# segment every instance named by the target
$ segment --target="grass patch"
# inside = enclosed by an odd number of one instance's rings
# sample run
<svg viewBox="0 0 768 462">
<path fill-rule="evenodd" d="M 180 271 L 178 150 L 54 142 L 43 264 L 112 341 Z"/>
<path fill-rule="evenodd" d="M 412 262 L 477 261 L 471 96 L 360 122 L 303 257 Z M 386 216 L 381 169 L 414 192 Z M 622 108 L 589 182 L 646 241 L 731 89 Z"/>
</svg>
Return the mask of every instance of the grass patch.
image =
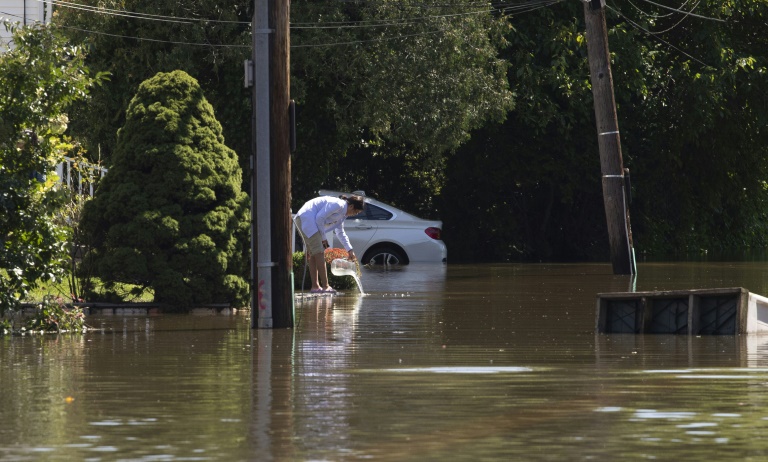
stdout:
<svg viewBox="0 0 768 462">
<path fill-rule="evenodd" d="M 69 288 L 66 281 L 57 282 L 48 280 L 38 280 L 35 288 L 29 292 L 26 299 L 21 301 L 27 303 L 41 303 L 48 297 L 60 297 L 63 299 L 70 299 Z"/>
<path fill-rule="evenodd" d="M 154 293 L 149 289 L 144 289 L 140 286 L 136 285 L 117 283 L 109 285 L 104 284 L 99 278 L 93 278 L 94 288 L 93 293 L 84 301 L 89 302 L 109 302 L 113 303 L 128 302 L 152 302 L 154 298 Z M 67 281 L 56 282 L 40 280 L 36 288 L 29 293 L 27 300 L 22 301 L 26 303 L 39 303 L 49 297 L 59 297 L 66 300 L 72 299 Z"/>
</svg>

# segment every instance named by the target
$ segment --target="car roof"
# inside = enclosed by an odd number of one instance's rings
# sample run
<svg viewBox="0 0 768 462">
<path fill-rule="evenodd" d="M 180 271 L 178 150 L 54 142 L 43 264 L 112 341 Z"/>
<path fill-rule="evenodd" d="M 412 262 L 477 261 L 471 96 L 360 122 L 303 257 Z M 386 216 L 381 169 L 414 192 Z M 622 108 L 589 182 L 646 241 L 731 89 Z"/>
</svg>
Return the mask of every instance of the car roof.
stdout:
<svg viewBox="0 0 768 462">
<path fill-rule="evenodd" d="M 378 206 L 396 214 L 398 219 L 405 220 L 414 220 L 431 221 L 436 222 L 436 220 L 427 220 L 408 213 L 389 204 L 377 200 L 369 196 L 366 196 L 364 191 L 359 190 L 351 192 L 347 192 L 321 189 L 317 193 L 322 196 L 332 196 L 337 197 L 341 195 L 358 195 L 363 197 L 365 202 Z"/>
</svg>

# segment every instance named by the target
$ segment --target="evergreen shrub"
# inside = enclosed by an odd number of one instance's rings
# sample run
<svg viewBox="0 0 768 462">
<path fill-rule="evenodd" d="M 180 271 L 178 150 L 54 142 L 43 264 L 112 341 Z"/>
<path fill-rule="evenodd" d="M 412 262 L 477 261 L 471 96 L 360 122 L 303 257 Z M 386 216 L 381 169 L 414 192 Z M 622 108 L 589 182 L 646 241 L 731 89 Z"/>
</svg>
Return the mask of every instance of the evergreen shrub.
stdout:
<svg viewBox="0 0 768 462">
<path fill-rule="evenodd" d="M 250 215 L 247 196 L 241 189 L 242 174 L 235 152 L 225 145 L 221 126 L 197 81 L 184 72 L 159 73 L 141 84 L 127 111 L 125 125 L 118 131 L 118 141 L 107 173 L 100 183 L 94 199 L 86 204 L 82 220 L 83 229 L 89 234 L 93 248 L 94 275 L 106 282 L 132 284 L 153 289 L 156 302 L 182 307 L 213 303 L 229 303 L 235 306 L 247 306 L 249 289 L 248 281 L 249 229 Z"/>
</svg>

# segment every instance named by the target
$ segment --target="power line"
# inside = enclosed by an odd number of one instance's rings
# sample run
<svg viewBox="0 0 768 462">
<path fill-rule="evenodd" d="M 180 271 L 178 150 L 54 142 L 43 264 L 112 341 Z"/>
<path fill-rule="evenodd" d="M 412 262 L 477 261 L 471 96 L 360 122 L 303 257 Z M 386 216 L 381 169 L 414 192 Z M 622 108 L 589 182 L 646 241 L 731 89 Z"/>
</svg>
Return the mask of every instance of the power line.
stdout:
<svg viewBox="0 0 768 462">
<path fill-rule="evenodd" d="M 702 0 L 698 0 L 691 8 L 690 11 L 684 12 L 682 18 L 677 21 L 676 23 L 664 30 L 658 31 L 654 31 L 654 33 L 659 34 L 663 34 L 671 31 L 678 27 L 683 21 L 689 17 L 694 10 L 698 7 Z M 630 0 L 627 2 L 634 8 L 643 16 L 650 18 L 653 20 L 655 20 L 670 17 L 676 13 L 672 12 L 663 15 L 651 14 L 643 10 L 636 5 Z M 681 9 L 692 0 L 686 0 L 679 8 Z M 649 22 L 655 23 L 654 21 Z"/>
<path fill-rule="evenodd" d="M 58 27 L 98 35 L 108 36 L 118 38 L 129 39 L 159 43 L 168 43 L 177 45 L 196 46 L 203 46 L 225 48 L 246 48 L 250 49 L 251 45 L 220 44 L 216 44 L 205 42 L 189 42 L 155 39 L 143 37 L 121 35 L 91 30 L 56 24 L 54 27 Z"/>
<path fill-rule="evenodd" d="M 142 37 L 121 35 L 61 25 L 53 26 L 98 35 L 108 36 L 118 38 L 129 39 L 159 43 L 169 43 L 178 45 L 201 46 L 207 46 L 227 48 L 251 48 L 251 45 L 212 44 L 212 43 L 189 42 L 155 39 Z M 342 42 L 300 45 L 291 45 L 291 48 L 306 48 L 327 46 L 348 45 L 394 40 L 433 34 L 443 32 L 448 29 L 440 29 L 421 33 L 405 34 L 401 34 L 396 36 L 382 37 L 374 39 Z"/>
<path fill-rule="evenodd" d="M 25 17 L 14 14 L 8 12 L 0 11 L 0 14 L 21 19 L 25 19 L 23 18 Z M 5 19 L 1 17 L 0 17 L 0 20 Z"/>
<path fill-rule="evenodd" d="M 207 23 L 211 22 L 220 23 L 250 24 L 250 21 L 240 21 L 222 20 L 203 18 L 192 18 L 153 14 L 106 8 L 94 6 L 61 0 L 47 0 L 57 6 L 99 14 L 148 20 L 191 24 L 203 22 Z M 39 2 L 45 2 L 46 0 L 36 0 Z"/>
<path fill-rule="evenodd" d="M 696 14 L 675 8 L 656 3 L 650 0 L 641 0 L 656 6 L 662 8 L 666 9 L 683 14 L 685 14 L 702 19 L 720 22 L 726 22 L 726 20 Z"/>
<path fill-rule="evenodd" d="M 491 3 L 491 7 L 487 8 L 488 2 L 472 2 L 460 4 L 408 4 L 411 8 L 417 5 L 421 7 L 448 8 L 461 8 L 474 5 L 487 7 L 481 10 L 447 14 L 395 19 L 368 20 L 320 23 L 312 22 L 291 23 L 291 29 L 346 27 L 363 27 L 367 25 L 403 25 L 422 20 L 435 19 L 492 12 L 508 13 L 515 10 L 528 11 L 559 2 L 563 0 L 537 0 L 521 3 L 503 2 Z M 237 21 L 182 17 L 144 13 L 99 7 L 63 0 L 47 0 L 56 6 L 98 14 L 137 19 L 187 24 L 215 22 L 247 25 L 251 25 L 251 21 Z M 369 5 L 378 4 L 386 4 L 381 2 L 360 2 L 355 2 Z M 338 3 L 350 3 L 342 0 Z M 36 0 L 41 3 L 46 0 Z"/>
<path fill-rule="evenodd" d="M 155 39 L 143 37 L 131 36 L 107 33 L 107 32 L 85 29 L 59 24 L 51 24 L 51 26 L 66 29 L 73 30 L 90 34 L 114 37 L 119 38 L 160 43 L 168 43 L 177 45 L 198 46 L 203 46 L 225 48 L 251 48 L 251 45 L 220 44 L 216 44 L 208 42 L 190 42 L 169 40 Z M 0 12 L 2 14 L 22 19 L 24 18 L 21 16 L 6 12 Z M 45 24 L 38 20 L 32 20 L 36 24 Z"/>
<path fill-rule="evenodd" d="M 143 19 L 149 19 L 155 21 L 188 24 L 193 24 L 189 21 L 180 19 L 172 19 L 168 17 L 161 17 L 157 15 L 153 15 L 126 11 L 114 10 L 104 8 L 94 7 L 88 5 L 76 4 L 55 0 L 51 0 L 51 3 L 57 6 L 77 10 L 103 14 L 107 14 L 112 16 Z M 39 2 L 43 2 L 43 0 L 36 0 Z"/>
<path fill-rule="evenodd" d="M 318 29 L 352 27 L 368 27 L 401 26 L 412 25 L 424 20 L 464 16 L 474 14 L 495 13 L 508 14 L 510 10 L 528 8 L 524 11 L 517 11 L 517 13 L 528 12 L 556 4 L 563 0 L 540 0 L 540 1 L 494 9 L 450 14 L 425 16 L 406 19 L 406 22 L 393 23 L 392 20 L 376 20 L 380 21 L 389 21 L 374 25 L 375 21 L 358 21 L 359 24 L 341 23 L 325 23 L 321 27 L 314 22 L 312 27 L 307 26 L 291 25 L 291 29 Z M 124 17 L 190 24 L 189 18 L 185 18 L 132 12 L 125 10 L 115 10 L 103 8 L 97 8 L 60 0 L 52 0 L 54 4 L 95 13 Z M 207 42 L 192 42 L 157 39 L 109 33 L 105 32 L 62 25 L 56 25 L 59 27 L 86 33 L 105 36 L 158 43 L 166 43 L 189 46 L 205 46 L 227 48 L 250 48 L 250 45 L 218 44 Z M 349 45 L 401 39 L 436 34 L 448 30 L 444 28 L 419 33 L 403 34 L 366 40 L 359 40 L 298 45 L 292 45 L 291 48 L 304 48 Z M 631 25 L 663 42 L 663 43 L 707 67 L 712 67 L 665 41 L 656 35 L 667 31 L 654 32 L 649 31 L 627 17 L 615 8 L 610 8 L 628 21 Z M 694 14 L 690 11 L 669 8 L 686 16 L 673 27 L 679 25 L 687 16 L 692 16 L 719 21 L 723 20 Z M 202 22 L 206 21 L 245 24 L 251 25 L 251 22 L 226 21 L 199 19 L 194 19 L 191 21 Z M 3 13 L 10 16 L 21 17 L 8 13 Z M 649 0 L 642 0 L 652 4 L 656 4 Z M 499 3 L 496 5 L 507 5 L 507 3 Z"/>
<path fill-rule="evenodd" d="M 627 2 L 641 14 L 641 15 L 655 19 L 663 18 L 668 17 L 674 14 L 673 12 L 667 13 L 662 15 L 660 14 L 654 14 L 648 13 L 639 7 L 631 0 L 627 0 Z M 686 0 L 680 8 L 687 4 L 689 0 Z"/>
<path fill-rule="evenodd" d="M 417 21 L 463 16 L 477 14 L 500 12 L 505 13 L 518 9 L 524 11 L 531 11 L 543 6 L 549 6 L 564 0 L 539 0 L 533 2 L 512 6 L 507 6 L 501 7 L 506 3 L 500 3 L 490 8 L 466 12 L 437 15 L 433 15 L 407 18 L 393 19 L 364 20 L 356 21 L 334 21 L 318 23 L 316 22 L 291 22 L 291 29 L 328 28 L 379 26 L 410 24 Z M 405 22 L 392 22 L 394 21 L 407 21 Z"/>
<path fill-rule="evenodd" d="M 384 41 L 401 39 L 419 36 L 430 35 L 443 32 L 448 29 L 440 29 L 421 33 L 405 34 L 401 34 L 396 36 L 382 37 L 374 39 L 364 40 L 360 40 L 345 42 L 323 43 L 319 44 L 291 45 L 291 48 L 309 48 L 329 46 L 347 45 L 351 45 Z"/>
<path fill-rule="evenodd" d="M 685 14 L 679 21 L 668 28 L 664 30 L 660 31 L 655 31 L 656 34 L 663 34 L 671 31 L 678 27 L 680 24 L 691 16 L 693 11 L 697 8 L 701 1 L 697 1 L 693 6 L 691 9 L 691 12 Z"/>
<path fill-rule="evenodd" d="M 516 9 L 518 13 L 531 11 L 558 3 L 564 0 L 538 0 L 531 2 L 514 4 L 502 2 L 497 3 L 495 8 L 467 12 L 406 18 L 399 20 L 388 19 L 364 21 L 351 21 L 340 23 L 299 23 L 290 27 L 295 30 L 318 29 L 336 29 L 350 27 L 365 28 L 415 25 L 422 21 L 458 17 L 477 14 L 508 14 Z M 204 22 L 219 22 L 251 25 L 251 22 L 208 20 L 140 13 L 130 11 L 96 7 L 62 0 L 51 0 L 54 4 L 91 13 L 136 19 L 189 24 Z M 179 45 L 245 48 L 251 45 L 236 45 L 178 41 L 157 39 L 117 34 L 63 25 L 57 25 L 59 27 L 91 34 L 159 43 L 169 43 Z M 420 33 L 400 34 L 394 36 L 365 40 L 298 45 L 292 45 L 291 48 L 302 48 L 343 45 L 348 45 L 401 39 L 424 35 L 436 34 L 446 29 L 440 29 Z M 468 5 L 448 5 L 454 7 Z M 307 26 L 301 26 L 297 24 L 307 24 Z M 502 8 L 498 8 L 503 5 L 509 5 Z"/>
<path fill-rule="evenodd" d="M 478 11 L 440 15 L 434 15 L 421 17 L 405 18 L 403 22 L 392 22 L 397 20 L 390 19 L 374 20 L 352 21 L 320 23 L 291 23 L 290 29 L 328 29 L 351 28 L 384 27 L 393 26 L 410 25 L 418 23 L 419 21 L 454 17 L 485 13 L 493 10 L 484 10 Z"/>
<path fill-rule="evenodd" d="M 626 16 L 620 11 L 612 7 L 607 5 L 606 8 L 608 8 L 615 12 L 620 16 L 625 19 L 628 23 L 637 29 L 653 37 L 664 44 L 691 59 L 697 62 L 705 67 L 712 69 L 718 69 L 714 66 L 712 66 L 684 51 L 658 36 L 658 34 L 650 31 L 644 28 Z"/>
<path fill-rule="evenodd" d="M 489 7 L 496 8 L 501 6 L 514 4 L 522 6 L 543 1 L 541 0 L 515 1 L 506 0 L 493 2 L 489 1 L 465 2 L 457 3 L 407 2 L 409 3 L 389 1 L 357 0 L 329 0 L 324 3 L 331 4 L 331 8 L 335 8 L 340 4 L 353 4 L 357 6 L 396 6 L 402 9 L 406 8 L 413 9 L 444 9 L 462 7 Z M 292 3 L 291 7 L 300 8 L 304 6 L 309 6 L 310 2 L 314 6 L 321 2 L 314 1 L 303 3 Z"/>
<path fill-rule="evenodd" d="M 379 41 L 396 40 L 402 38 L 406 38 L 425 35 L 429 35 L 444 32 L 447 28 L 442 28 L 440 29 L 426 32 L 409 34 L 402 34 L 395 36 L 376 38 L 378 39 L 360 40 L 341 42 L 335 42 L 300 45 L 291 45 L 291 48 L 303 48 L 320 47 L 342 45 L 350 45 L 375 42 Z M 544 0 L 542 1 L 536 2 L 536 6 L 525 12 L 529 12 L 558 3 L 563 0 Z M 491 13 L 495 12 L 503 14 L 506 12 L 502 10 L 490 10 L 474 12 L 473 14 Z"/>
</svg>

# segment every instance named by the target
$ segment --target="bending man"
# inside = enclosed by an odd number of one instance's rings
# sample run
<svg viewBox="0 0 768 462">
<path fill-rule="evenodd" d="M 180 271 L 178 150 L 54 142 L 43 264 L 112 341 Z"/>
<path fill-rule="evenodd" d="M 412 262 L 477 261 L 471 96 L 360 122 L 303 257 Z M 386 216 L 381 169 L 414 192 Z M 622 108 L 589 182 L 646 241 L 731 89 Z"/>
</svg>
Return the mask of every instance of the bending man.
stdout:
<svg viewBox="0 0 768 462">
<path fill-rule="evenodd" d="M 328 281 L 327 269 L 324 257 L 324 249 L 330 247 L 324 235 L 329 231 L 333 230 L 344 248 L 348 251 L 350 260 L 356 260 L 356 256 L 350 244 L 349 239 L 344 230 L 344 221 L 346 217 L 356 215 L 364 210 L 364 198 L 356 195 L 349 196 L 342 195 L 337 198 L 329 196 L 322 196 L 312 199 L 304 204 L 297 213 L 295 219 L 298 228 L 302 235 L 306 247 L 305 251 L 308 257 L 311 283 L 311 293 L 337 293 L 334 289 L 329 286 Z"/>
</svg>

